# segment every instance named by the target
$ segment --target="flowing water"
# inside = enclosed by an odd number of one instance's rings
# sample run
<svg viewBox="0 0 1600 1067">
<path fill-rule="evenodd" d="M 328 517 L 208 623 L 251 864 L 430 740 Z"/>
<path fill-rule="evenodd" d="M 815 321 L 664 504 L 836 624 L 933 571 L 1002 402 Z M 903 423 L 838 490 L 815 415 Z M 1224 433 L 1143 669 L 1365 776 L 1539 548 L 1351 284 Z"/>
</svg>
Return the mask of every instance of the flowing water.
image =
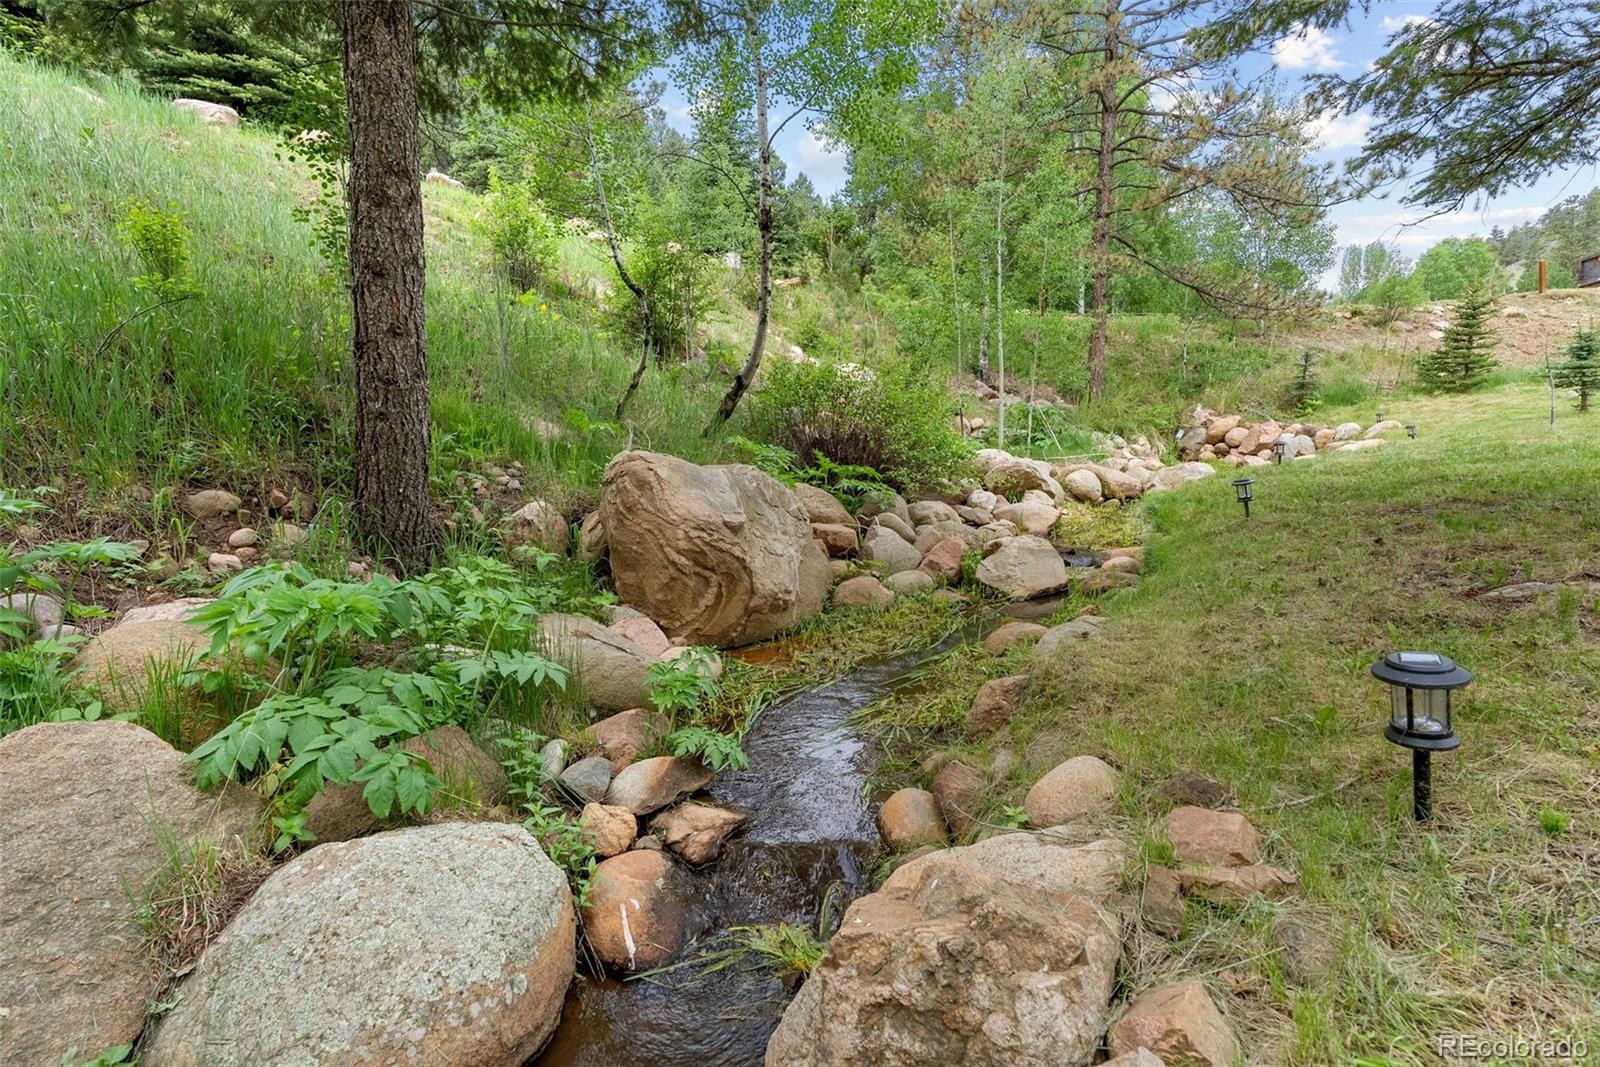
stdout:
<svg viewBox="0 0 1600 1067">
<path fill-rule="evenodd" d="M 874 766 L 868 744 L 850 727 L 850 715 L 909 682 L 917 669 L 971 635 L 958 633 L 931 649 L 874 663 L 830 684 L 789 697 L 763 712 L 743 739 L 749 769 L 719 774 L 709 789 L 712 802 L 749 813 L 749 819 L 715 865 L 690 875 L 700 902 L 696 917 L 698 938 L 678 958 L 689 959 L 719 945 L 719 936 L 734 926 L 783 922 L 815 928 L 825 898 L 839 898 L 838 907 L 869 888 L 868 864 L 878 844 L 866 779 Z M 653 978 L 624 982 L 609 978 L 579 977 L 570 989 L 558 1031 L 535 1062 L 542 1067 L 735 1067 L 758 1064 L 790 994 L 783 982 L 757 970 L 685 968 Z"/>
</svg>

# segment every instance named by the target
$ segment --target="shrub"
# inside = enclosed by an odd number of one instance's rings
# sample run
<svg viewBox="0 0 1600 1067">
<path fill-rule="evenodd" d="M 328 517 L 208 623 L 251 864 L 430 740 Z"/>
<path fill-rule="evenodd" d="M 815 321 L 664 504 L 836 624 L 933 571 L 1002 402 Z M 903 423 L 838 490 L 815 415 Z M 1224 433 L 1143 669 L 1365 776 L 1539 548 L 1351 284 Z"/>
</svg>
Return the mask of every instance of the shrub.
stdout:
<svg viewBox="0 0 1600 1067">
<path fill-rule="evenodd" d="M 917 377 L 904 363 L 874 370 L 852 363 L 775 361 L 751 408 L 762 437 L 804 458 L 820 453 L 837 464 L 871 468 L 902 489 L 915 491 L 949 479 L 958 473 L 966 456 L 966 445 L 950 423 L 950 398 Z"/>
<path fill-rule="evenodd" d="M 1467 392 L 1482 386 L 1497 364 L 1492 351 L 1497 337 L 1485 324 L 1494 302 L 1482 290 L 1474 285 L 1455 307 L 1452 321 L 1435 351 L 1424 356 L 1418 361 L 1418 378 L 1425 387 L 1448 392 Z"/>
<path fill-rule="evenodd" d="M 138 256 L 143 271 L 131 280 L 160 301 L 173 301 L 196 295 L 199 289 L 190 271 L 190 232 L 176 206 L 170 203 L 166 208 L 149 205 L 137 198 L 125 203 L 118 231 Z"/>
<path fill-rule="evenodd" d="M 479 224 L 493 254 L 496 266 L 511 285 L 522 291 L 535 289 L 557 262 L 559 246 L 559 228 L 527 183 L 502 179 L 498 173 L 491 171 L 489 191 L 483 199 L 483 212 Z"/>
</svg>

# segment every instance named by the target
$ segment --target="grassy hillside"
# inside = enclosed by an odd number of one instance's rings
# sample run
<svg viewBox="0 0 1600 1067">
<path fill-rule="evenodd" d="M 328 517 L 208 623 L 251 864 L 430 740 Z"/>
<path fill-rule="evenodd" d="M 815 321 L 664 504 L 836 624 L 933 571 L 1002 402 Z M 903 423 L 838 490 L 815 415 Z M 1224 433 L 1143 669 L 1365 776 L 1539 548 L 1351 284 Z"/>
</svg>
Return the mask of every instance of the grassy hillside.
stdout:
<svg viewBox="0 0 1600 1067">
<path fill-rule="evenodd" d="M 1600 828 L 1595 819 L 1600 739 L 1600 415 L 1580 416 L 1564 401 L 1552 429 L 1545 390 L 1516 384 L 1474 397 L 1407 401 L 1391 410 L 1423 427 L 1417 440 L 1395 439 L 1379 450 L 1256 469 L 1256 507 L 1245 521 L 1226 477 L 1147 501 L 1151 549 L 1140 585 L 1102 601 L 1104 643 L 1077 647 L 1037 679 L 1012 727 L 993 738 L 961 737 L 960 723 L 982 677 L 1015 673 L 1019 663 L 975 654 L 978 673 L 879 710 L 888 722 L 943 726 L 943 738 L 979 767 L 1002 745 L 1022 758 L 989 799 L 994 822 L 1044 771 L 1076 753 L 1098 754 L 1126 772 L 1121 810 L 1152 863 L 1165 859 L 1158 826 L 1170 806 L 1157 787 L 1181 767 L 1207 774 L 1237 789 L 1240 808 L 1264 833 L 1263 861 L 1299 872 L 1302 886 L 1289 901 L 1228 908 L 1190 903 L 1182 935 L 1170 945 L 1149 930 L 1135 935 L 1127 984 L 1134 990 L 1175 977 L 1203 977 L 1221 992 L 1257 1063 L 1393 1065 L 1436 1063 L 1434 1036 L 1449 1033 L 1600 1038 L 1594 991 L 1600 987 Z M 1410 754 L 1382 738 L 1388 693 L 1366 670 L 1384 651 L 1415 647 L 1449 654 L 1477 675 L 1457 704 L 1461 749 L 1434 760 L 1435 821 L 1420 827 L 1410 819 Z M 1327 980 L 1300 986 L 1287 973 L 1270 928 L 1281 914 L 1297 915 L 1329 935 L 1333 958 Z M 1497 601 L 1484 593 L 1530 579 L 1560 587 L 1524 603 Z"/>
</svg>

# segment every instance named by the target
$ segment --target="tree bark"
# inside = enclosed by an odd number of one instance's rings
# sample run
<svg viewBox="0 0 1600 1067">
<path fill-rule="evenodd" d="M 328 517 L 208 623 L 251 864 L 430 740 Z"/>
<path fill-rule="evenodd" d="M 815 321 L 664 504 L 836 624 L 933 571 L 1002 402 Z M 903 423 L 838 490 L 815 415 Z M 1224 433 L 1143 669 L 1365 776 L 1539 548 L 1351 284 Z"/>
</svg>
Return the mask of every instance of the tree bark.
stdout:
<svg viewBox="0 0 1600 1067">
<path fill-rule="evenodd" d="M 997 444 L 1003 450 L 1005 443 L 1006 418 L 1004 323 L 1004 257 L 1003 206 L 1005 187 L 1005 142 L 1002 135 L 999 156 L 999 179 L 995 207 L 995 256 L 996 350 L 998 370 L 998 393 Z"/>
<path fill-rule="evenodd" d="M 640 357 L 629 383 L 616 408 L 615 417 L 621 419 L 629 402 L 636 391 L 646 370 L 653 343 L 653 314 L 646 291 L 629 275 L 621 254 L 600 165 L 594 131 L 592 114 L 588 114 L 585 135 L 589 151 L 591 172 L 613 262 L 620 279 L 634 296 L 640 308 L 642 340 Z"/>
<path fill-rule="evenodd" d="M 1117 143 L 1119 89 L 1117 79 L 1119 17 L 1118 0 L 1107 0 L 1102 80 L 1096 94 L 1100 105 L 1100 123 L 1095 194 L 1094 221 L 1091 244 L 1094 262 L 1089 308 L 1094 316 L 1087 358 L 1089 399 L 1098 399 L 1104 395 L 1108 312 L 1107 298 L 1110 275 L 1109 253 L 1115 194 L 1115 158 Z"/>
<path fill-rule="evenodd" d="M 415 41 L 410 0 L 343 0 L 341 7 L 344 69 L 351 145 L 349 254 L 353 300 L 353 361 L 356 397 L 353 469 L 356 520 L 361 533 L 380 551 L 407 569 L 425 567 L 439 544 L 429 505 L 430 414 L 424 303 L 425 282 Z"/>
<path fill-rule="evenodd" d="M 744 10 L 746 39 L 750 52 L 755 81 L 755 103 L 758 147 L 759 187 L 756 218 L 759 236 L 758 287 L 755 332 L 746 362 L 731 384 L 705 434 L 710 437 L 730 418 L 758 372 L 764 350 L 770 311 L 772 282 L 771 273 L 773 245 L 773 188 L 768 113 L 768 72 L 764 63 L 759 30 L 753 10 L 747 5 Z"/>
</svg>

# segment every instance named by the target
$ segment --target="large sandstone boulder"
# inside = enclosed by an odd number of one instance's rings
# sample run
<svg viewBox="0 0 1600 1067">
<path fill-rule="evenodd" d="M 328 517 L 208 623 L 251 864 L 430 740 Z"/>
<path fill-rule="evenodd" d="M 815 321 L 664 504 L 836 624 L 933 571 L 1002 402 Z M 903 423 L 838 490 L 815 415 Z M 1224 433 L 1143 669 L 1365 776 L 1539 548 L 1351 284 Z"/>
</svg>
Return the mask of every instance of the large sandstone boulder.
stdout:
<svg viewBox="0 0 1600 1067">
<path fill-rule="evenodd" d="M 603 861 L 596 869 L 583 912 L 584 931 L 589 944 L 601 960 L 613 966 L 632 971 L 653 969 L 669 961 L 689 935 L 690 893 L 669 856 L 658 850 L 636 849 Z"/>
<path fill-rule="evenodd" d="M 1239 1058 L 1237 1041 L 1203 985 L 1197 982 L 1185 982 L 1149 990 L 1139 995 L 1110 1032 L 1110 1049 L 1114 1056 L 1144 1048 L 1160 1056 L 1165 1063 L 1192 1065 L 1196 1067 L 1230 1067 Z"/>
<path fill-rule="evenodd" d="M 606 711 L 617 711 L 651 706 L 647 670 L 659 658 L 618 632 L 591 619 L 560 613 L 548 613 L 539 618 L 545 653 L 574 669 L 584 697 L 591 705 Z"/>
<path fill-rule="evenodd" d="M 611 782 L 605 801 L 608 805 L 623 807 L 637 815 L 644 815 L 667 806 L 707 785 L 713 777 L 713 772 L 695 759 L 660 756 L 639 761 L 623 769 Z"/>
<path fill-rule="evenodd" d="M 831 576 L 826 555 L 812 537 L 808 512 L 794 492 L 751 465 L 700 466 L 663 454 L 629 450 L 614 457 L 605 474 L 600 510 L 607 535 L 613 584 L 622 599 L 646 612 L 669 636 L 693 643 L 730 647 L 763 640 L 819 612 L 824 604 Z"/>
<path fill-rule="evenodd" d="M 158 990 L 158 978 L 130 912 L 168 858 L 169 843 L 202 840 L 220 845 L 252 834 L 263 813 L 256 795 L 240 788 L 210 795 L 197 789 L 183 755 L 145 729 L 123 721 L 36 724 L 0 739 L 0 915 L 0 1059 L 7 1063 L 54 1065 L 73 1047 L 82 1054 L 133 1041 L 144 1026 L 148 1001 Z"/>
<path fill-rule="evenodd" d="M 272 874 L 204 953 L 181 987 L 176 1007 L 157 1024 L 144 1052 L 145 1067 L 229 1067 L 272 1063 L 322 1065 L 370 1063 L 461 1064 L 518 1067 L 534 1054 L 555 1028 L 575 961 L 575 920 L 566 878 L 522 827 L 492 823 L 450 823 L 406 829 L 311 849 Z"/>
<path fill-rule="evenodd" d="M 95 690 L 109 712 L 122 712 L 137 708 L 153 684 L 169 684 L 183 671 L 201 662 L 211 645 L 211 640 L 199 627 L 179 621 L 151 621 L 124 624 L 110 628 L 84 644 L 70 663 L 70 668 L 78 672 L 76 682 Z"/>
<path fill-rule="evenodd" d="M 1007 834 L 962 848 L 937 850 L 894 871 L 879 890 L 852 903 L 824 958 L 793 1000 L 766 1048 L 767 1067 L 877 1067 L 884 1064 L 931 1064 L 1038 1067 L 1087 1064 L 1098 1044 L 1120 954 L 1121 915 L 1111 903 L 1127 853 L 1119 844 L 1105 840 L 1074 848 L 1043 835 Z"/>
<path fill-rule="evenodd" d="M 1067 584 L 1068 577 L 1065 564 L 1057 551 L 1048 541 L 1038 537 L 1023 535 L 996 542 L 975 570 L 979 582 L 1016 600 L 1024 600 L 1059 590 Z"/>
</svg>

